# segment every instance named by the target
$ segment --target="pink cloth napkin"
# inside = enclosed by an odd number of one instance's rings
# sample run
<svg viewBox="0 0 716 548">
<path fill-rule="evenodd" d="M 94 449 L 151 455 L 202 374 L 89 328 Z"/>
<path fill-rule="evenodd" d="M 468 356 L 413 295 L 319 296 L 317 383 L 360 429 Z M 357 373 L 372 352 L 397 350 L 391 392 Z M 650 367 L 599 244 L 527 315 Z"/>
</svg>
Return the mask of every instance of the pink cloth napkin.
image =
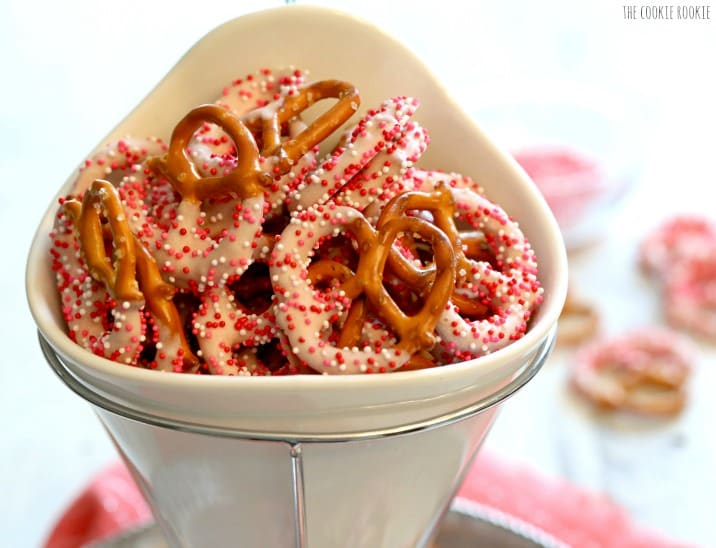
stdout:
<svg viewBox="0 0 716 548">
<path fill-rule="evenodd" d="M 514 466 L 496 455 L 483 451 L 472 466 L 460 490 L 458 495 L 522 520 L 572 546 L 593 548 L 618 546 L 622 548 L 672 548 L 686 545 L 668 540 L 661 535 L 634 524 L 625 511 L 605 497 L 589 493 L 562 480 L 545 477 L 525 467 Z M 89 542 L 101 540 L 152 519 L 150 511 L 125 466 L 116 462 L 99 473 L 72 503 L 52 529 L 45 546 L 49 548 L 74 548 Z"/>
</svg>

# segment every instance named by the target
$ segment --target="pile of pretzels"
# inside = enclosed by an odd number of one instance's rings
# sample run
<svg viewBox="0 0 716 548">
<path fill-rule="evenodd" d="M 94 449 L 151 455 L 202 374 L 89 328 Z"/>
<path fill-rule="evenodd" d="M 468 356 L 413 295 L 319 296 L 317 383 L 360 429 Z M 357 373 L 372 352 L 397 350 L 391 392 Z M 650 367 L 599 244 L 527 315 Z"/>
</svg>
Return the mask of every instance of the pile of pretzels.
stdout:
<svg viewBox="0 0 716 548">
<path fill-rule="evenodd" d="M 231 375 L 346 374 L 415 370 L 469 360 L 498 350 L 524 335 L 542 296 L 534 252 L 517 224 L 469 176 L 419 168 L 415 165 L 429 144 L 428 132 L 412 119 L 419 101 L 401 96 L 389 99 L 350 124 L 360 105 L 359 89 L 346 81 L 328 80 L 307 83 L 305 71 L 290 69 L 276 71 L 264 69 L 228 84 L 216 102 L 195 107 L 178 122 L 169 140 L 132 136 L 106 145 L 83 164 L 70 194 L 61 199 L 51 237 L 51 258 L 69 336 L 79 345 L 100 356 L 127 365 L 181 373 Z M 309 124 L 302 114 L 315 104 Z"/>
</svg>

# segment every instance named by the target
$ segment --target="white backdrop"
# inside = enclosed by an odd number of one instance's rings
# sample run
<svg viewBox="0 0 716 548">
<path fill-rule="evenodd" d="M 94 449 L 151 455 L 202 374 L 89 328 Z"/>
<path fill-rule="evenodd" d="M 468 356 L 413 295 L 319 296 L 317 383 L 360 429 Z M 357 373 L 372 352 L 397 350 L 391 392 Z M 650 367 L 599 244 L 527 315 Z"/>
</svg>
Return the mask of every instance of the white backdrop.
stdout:
<svg viewBox="0 0 716 548">
<path fill-rule="evenodd" d="M 158 81 L 190 45 L 218 23 L 246 12 L 282 3 L 253 1 L 161 2 L 127 0 L 115 3 L 68 0 L 63 2 L 6 0 L 0 4 L 0 204 L 0 232 L 5 252 L 0 270 L 3 312 L 0 316 L 0 343 L 6 349 L 0 370 L 0 431 L 4 436 L 0 452 L 0 537 L 6 546 L 36 546 L 77 489 L 116 455 L 88 406 L 68 391 L 52 374 L 40 356 L 23 292 L 24 261 L 35 225 L 57 187 L 98 140 Z M 610 234 L 627 242 L 669 211 L 688 210 L 713 213 L 715 178 L 714 160 L 716 21 L 626 21 L 621 2 L 593 0 L 578 3 L 565 0 L 494 2 L 410 2 L 383 1 L 323 2 L 370 19 L 414 48 L 472 112 L 512 93 L 523 94 L 539 83 L 549 81 L 556 88 L 575 85 L 617 96 L 622 109 L 623 131 L 630 136 L 626 145 L 640 166 L 640 179 L 622 214 L 615 219 Z M 529 461 L 553 474 L 567 474 L 549 457 L 510 440 L 526 404 L 514 404 L 515 412 L 498 422 L 490 447 L 512 451 L 517 460 Z M 641 518 L 681 538 L 716 545 L 714 526 L 675 510 L 644 512 Z M 624 292 L 628 285 L 612 294 L 618 310 L 610 329 L 644 320 Z M 580 264 L 594 284 L 613 289 L 614 277 L 602 277 L 589 257 Z M 602 252 L 614 252 L 628 270 L 630 247 L 618 246 Z M 326 55 L 340 55 L 340 49 L 360 45 L 332 44 Z M 522 402 L 540 401 L 532 386 Z M 687 497 L 665 504 L 687 504 Z M 714 497 L 701 501 L 716 508 Z"/>
</svg>

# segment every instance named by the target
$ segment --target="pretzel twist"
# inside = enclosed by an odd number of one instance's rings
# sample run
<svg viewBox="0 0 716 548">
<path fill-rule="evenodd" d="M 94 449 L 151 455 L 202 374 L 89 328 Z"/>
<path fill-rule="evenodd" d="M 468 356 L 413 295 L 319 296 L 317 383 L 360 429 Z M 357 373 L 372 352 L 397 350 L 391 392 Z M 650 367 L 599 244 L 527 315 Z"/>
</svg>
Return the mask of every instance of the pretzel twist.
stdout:
<svg viewBox="0 0 716 548">
<path fill-rule="evenodd" d="M 63 315 L 66 321 L 70 338 L 82 347 L 124 363 L 130 363 L 136 358 L 135 345 L 131 340 L 124 338 L 119 342 L 113 332 L 114 323 L 108 321 L 115 311 L 112 297 L 103 283 L 95 280 L 90 274 L 82 252 L 77 229 L 82 207 L 81 202 L 74 198 L 64 199 L 58 212 L 52 234 L 52 267 L 55 274 L 57 287 L 61 298 Z M 136 302 L 134 303 L 132 316 L 137 322 L 141 336 L 144 329 Z M 108 239 L 112 232 L 107 228 Z M 105 352 L 105 342 L 110 347 Z"/>
<path fill-rule="evenodd" d="M 288 338 L 293 352 L 305 363 L 319 372 L 350 373 L 362 371 L 387 371 L 401 368 L 418 352 L 432 348 L 436 340 L 433 331 L 447 303 L 455 278 L 454 253 L 447 237 L 439 229 L 420 219 L 407 217 L 392 220 L 378 232 L 356 209 L 334 205 L 309 210 L 295 217 L 278 239 L 273 254 L 271 273 L 278 301 L 277 322 Z M 437 273 L 430 292 L 417 313 L 409 314 L 402 310 L 384 286 L 383 271 L 396 239 L 402 233 L 416 234 L 433 248 Z M 329 259 L 322 259 L 310 265 L 314 250 L 325 238 L 336 236 L 349 232 L 360 256 L 355 272 L 343 264 Z M 318 291 L 316 285 L 335 280 L 327 294 Z M 330 328 L 341 332 L 337 343 L 325 331 Z M 342 327 L 336 327 L 342 316 Z"/>
<path fill-rule="evenodd" d="M 171 210 L 172 222 L 164 229 L 161 219 L 147 218 L 145 224 L 152 228 L 142 231 L 143 241 L 152 249 L 166 279 L 181 289 L 191 289 L 199 293 L 208 287 L 222 286 L 231 276 L 240 276 L 252 261 L 251 241 L 260 236 L 265 204 L 264 196 L 265 186 L 271 177 L 261 168 L 258 147 L 251 132 L 238 117 L 218 105 L 202 105 L 189 112 L 174 128 L 167 153 L 148 162 L 150 170 L 160 173 L 181 197 L 179 202 L 165 205 L 165 209 Z M 234 169 L 222 175 L 202 176 L 191 156 L 188 144 L 197 130 L 207 124 L 216 124 L 234 143 L 239 157 Z M 226 199 L 232 202 L 226 213 L 229 224 L 218 233 L 212 233 L 206 222 L 204 209 L 211 199 Z"/>
<path fill-rule="evenodd" d="M 693 356 L 692 348 L 682 338 L 667 330 L 656 329 L 652 331 L 643 330 L 605 340 L 596 341 L 580 349 L 575 358 L 575 362 L 570 372 L 570 382 L 577 391 L 598 406 L 604 409 L 633 411 L 651 415 L 672 415 L 681 411 L 687 402 L 687 380 L 690 375 Z"/>
<path fill-rule="evenodd" d="M 419 218 L 402 217 L 383 219 L 382 227 L 375 231 L 363 217 L 357 217 L 350 229 L 357 237 L 361 252 L 356 274 L 341 286 L 347 298 L 354 299 L 363 292 L 375 312 L 398 336 L 400 343 L 396 346 L 411 354 L 419 350 L 432 348 L 435 342 L 434 328 L 449 298 L 455 283 L 455 256 L 448 237 L 436 227 Z M 388 258 L 397 254 L 392 244 L 400 233 L 417 234 L 431 245 L 434 255 L 434 277 L 422 307 L 417 313 L 409 316 L 404 313 L 390 295 L 383 284 L 384 271 Z M 415 279 L 418 268 L 408 269 L 409 278 Z"/>
<path fill-rule="evenodd" d="M 187 201 L 197 203 L 209 198 L 230 194 L 237 194 L 242 200 L 262 195 L 269 177 L 259 166 L 259 151 L 252 133 L 241 120 L 226 110 L 216 105 L 207 104 L 192 109 L 177 125 L 172 134 L 167 154 L 151 162 L 151 166 L 155 167 L 168 178 L 175 190 Z M 220 127 L 235 144 L 238 155 L 238 163 L 232 171 L 222 176 L 202 177 L 189 155 L 188 144 L 197 130 L 206 123 L 212 123 Z"/>
<path fill-rule="evenodd" d="M 455 209 L 445 207 L 438 210 L 430 210 L 436 225 L 445 231 L 455 246 L 458 264 L 455 288 L 449 305 L 438 322 L 436 329 L 441 339 L 439 360 L 444 362 L 471 359 L 499 349 L 520 337 L 526 331 L 533 309 L 542 299 L 542 289 L 537 278 L 537 265 L 534 253 L 519 226 L 498 206 L 468 187 L 457 185 L 448 189 L 445 185 L 436 184 L 432 187 L 437 194 L 452 195 Z M 399 210 L 413 207 L 418 199 L 408 196 Z M 471 227 L 466 233 L 457 223 Z"/>
<path fill-rule="evenodd" d="M 97 179 L 93 182 L 84 194 L 82 203 L 72 200 L 65 202 L 65 209 L 73 219 L 77 230 L 83 255 L 91 276 L 104 285 L 115 299 L 126 301 L 140 301 L 145 299 L 138 286 L 136 274 L 137 265 L 135 245 L 135 239 L 130 229 L 115 187 L 109 182 Z M 107 257 L 102 219 L 104 217 L 110 229 L 112 245 L 112 257 Z"/>
<path fill-rule="evenodd" d="M 267 110 L 273 109 L 285 96 L 297 93 L 299 88 L 306 84 L 304 72 L 291 66 L 276 71 L 262 69 L 233 80 L 230 85 L 223 88 L 221 95 L 213 102 L 239 118 L 251 111 L 263 108 Z M 190 151 L 198 172 L 206 177 L 234 168 L 236 161 L 236 149 L 232 141 L 221 128 L 211 124 L 205 124 L 192 138 L 187 147 Z M 272 210 L 280 212 L 291 185 L 299 182 L 307 171 L 314 168 L 316 163 L 316 150 L 310 150 L 295 163 L 290 171 L 282 175 L 275 174 L 271 166 L 264 164 L 265 171 L 270 172 L 273 179 L 266 189 L 265 197 Z M 298 116 L 280 129 L 292 137 L 296 135 L 307 126 Z M 221 203 L 216 211 L 211 203 L 204 203 L 203 208 L 209 218 L 217 219 L 216 214 L 222 215 Z M 230 210 L 228 218 L 220 216 L 215 224 L 219 231 L 225 227 L 230 218 Z M 259 140 L 260 126 L 254 135 Z"/>
<path fill-rule="evenodd" d="M 250 112 L 242 118 L 249 128 L 262 135 L 263 145 L 261 154 L 265 157 L 276 157 L 280 175 L 286 173 L 302 156 L 329 136 L 354 114 L 360 104 L 360 96 L 356 87 L 349 83 L 337 80 L 326 80 L 313 83 L 301 88 L 297 92 L 287 96 L 278 102 Z M 286 141 L 281 141 L 281 129 L 282 125 L 296 118 L 303 112 L 317 102 L 329 98 L 339 99 L 330 109 L 323 113 L 311 124 L 294 137 Z"/>
<path fill-rule="evenodd" d="M 81 204 L 76 200 L 67 200 L 62 207 L 73 221 L 82 254 L 91 276 L 106 287 L 112 298 L 121 303 L 133 303 L 117 305 L 126 310 L 141 310 L 146 305 L 151 315 L 157 323 L 161 338 L 177 338 L 179 363 L 172 364 L 172 369 L 185 370 L 196 368 L 199 362 L 191 350 L 185 337 L 178 313 L 172 301 L 176 289 L 163 280 L 155 260 L 130 229 L 117 189 L 109 181 L 95 180 L 85 192 Z M 105 248 L 106 234 L 112 242 L 112 259 L 108 257 Z M 142 348 L 142 344 L 137 344 L 134 360 Z"/>
<path fill-rule="evenodd" d="M 481 233 L 473 231 L 463 233 L 459 231 L 454 221 L 455 209 L 455 201 L 451 192 L 445 184 L 438 182 L 432 192 L 409 191 L 396 195 L 386 206 L 377 222 L 379 230 L 386 220 L 405 215 L 411 210 L 429 211 L 433 217 L 433 223 L 445 233 L 454 249 L 457 266 L 457 282 L 461 281 L 472 268 L 470 258 L 480 258 L 482 246 L 485 240 Z M 430 265 L 423 268 L 415 268 L 411 261 L 401 254 L 393 252 L 389 258 L 390 268 L 404 279 L 408 279 L 412 285 L 422 288 L 428 287 L 435 275 L 435 265 Z M 451 300 L 463 313 L 474 317 L 484 315 L 488 310 L 486 306 L 453 290 Z"/>
</svg>

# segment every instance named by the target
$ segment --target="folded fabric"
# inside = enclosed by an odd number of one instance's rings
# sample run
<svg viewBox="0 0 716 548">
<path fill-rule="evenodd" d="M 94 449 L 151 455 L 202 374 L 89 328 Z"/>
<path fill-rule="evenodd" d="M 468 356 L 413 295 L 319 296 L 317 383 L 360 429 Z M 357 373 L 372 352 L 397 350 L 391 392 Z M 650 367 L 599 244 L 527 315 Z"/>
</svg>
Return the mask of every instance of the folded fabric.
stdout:
<svg viewBox="0 0 716 548">
<path fill-rule="evenodd" d="M 93 478 L 72 503 L 53 528 L 46 542 L 47 548 L 76 548 L 85 544 L 105 539 L 130 528 L 152 520 L 152 514 L 124 463 L 117 462 L 110 465 Z"/>
<path fill-rule="evenodd" d="M 685 546 L 636 525 L 624 510 L 607 498 L 586 491 L 559 479 L 548 478 L 527 468 L 513 465 L 497 455 L 484 451 L 477 457 L 457 495 L 523 521 L 571 546 L 580 547 L 661 548 Z M 101 471 L 71 504 L 53 528 L 46 543 L 46 548 L 72 548 L 111 537 L 129 528 L 152 520 L 151 514 L 136 485 L 124 464 L 118 461 Z"/>
<path fill-rule="evenodd" d="M 606 497 L 589 492 L 566 481 L 541 475 L 526 467 L 517 466 L 494 454 L 483 451 L 477 458 L 457 495 L 495 509 L 525 522 L 539 529 L 570 546 L 597 548 L 669 548 L 684 547 L 688 545 L 669 540 L 662 535 L 635 524 L 626 511 Z"/>
</svg>

